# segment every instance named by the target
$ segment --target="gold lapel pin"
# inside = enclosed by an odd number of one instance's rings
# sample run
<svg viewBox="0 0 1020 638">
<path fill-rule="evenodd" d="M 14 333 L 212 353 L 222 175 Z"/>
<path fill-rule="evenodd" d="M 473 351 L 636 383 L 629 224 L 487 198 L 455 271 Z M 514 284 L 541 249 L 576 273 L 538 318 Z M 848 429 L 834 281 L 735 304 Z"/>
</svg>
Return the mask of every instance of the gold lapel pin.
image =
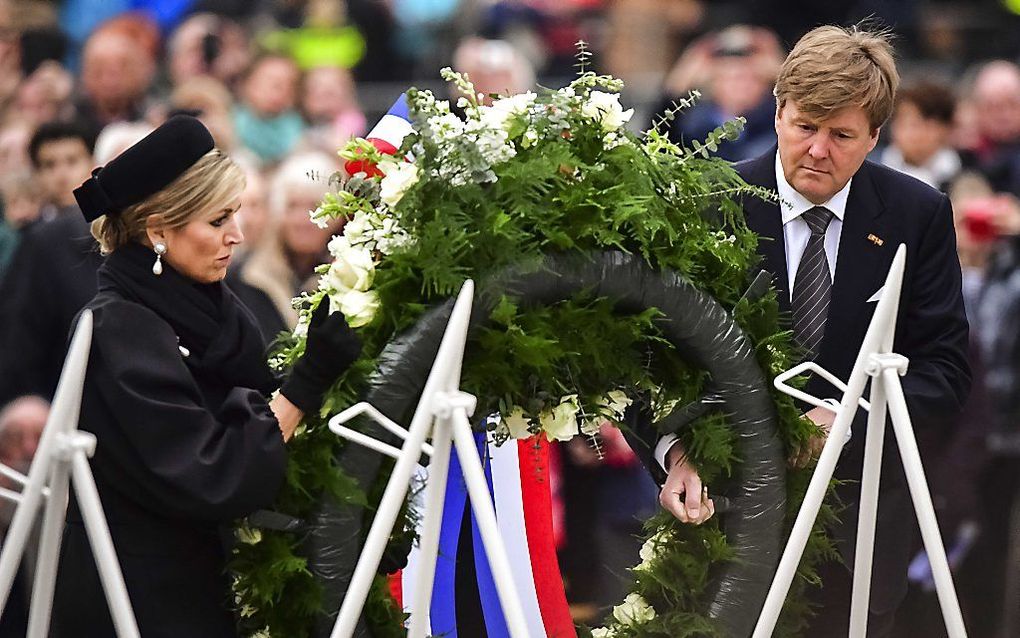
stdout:
<svg viewBox="0 0 1020 638">
<path fill-rule="evenodd" d="M 884 244 L 884 240 L 877 236 L 873 234 L 868 234 L 867 239 L 873 243 L 878 246 L 882 246 Z"/>
</svg>

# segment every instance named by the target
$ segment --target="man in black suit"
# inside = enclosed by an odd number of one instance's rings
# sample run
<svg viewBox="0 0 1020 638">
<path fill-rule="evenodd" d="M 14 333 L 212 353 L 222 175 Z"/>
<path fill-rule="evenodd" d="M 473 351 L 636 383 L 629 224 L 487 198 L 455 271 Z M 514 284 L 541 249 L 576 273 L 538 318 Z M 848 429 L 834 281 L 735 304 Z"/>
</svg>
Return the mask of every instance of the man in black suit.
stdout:
<svg viewBox="0 0 1020 638">
<path fill-rule="evenodd" d="M 907 255 L 894 349 L 910 359 L 908 374 L 901 380 L 915 428 L 922 429 L 959 411 L 969 391 L 970 375 L 966 357 L 968 327 L 963 308 L 960 271 L 948 197 L 916 180 L 865 160 L 891 112 L 899 80 L 890 45 L 884 35 L 830 26 L 813 29 L 798 42 L 784 63 L 776 84 L 778 149 L 736 167 L 747 182 L 778 191 L 782 202 L 746 201 L 745 221 L 760 237 L 761 266 L 773 274 L 782 310 L 791 316 L 795 338 L 816 362 L 842 379 L 848 378 L 897 247 L 906 243 Z M 894 438 L 889 434 L 886 441 L 880 493 L 868 636 L 890 636 L 895 611 L 906 593 L 906 576 L 915 521 Z M 834 475 L 845 482 L 837 491 L 847 507 L 835 537 L 844 562 L 821 565 L 822 589 L 815 594 L 820 612 L 804 636 L 847 636 L 850 590 L 866 417 L 861 410 L 854 421 L 852 437 L 843 450 Z M 663 438 L 655 453 L 669 473 L 659 501 L 681 521 L 699 523 L 712 514 L 711 502 L 704 498 L 697 470 L 688 463 L 681 445 L 670 438 Z M 804 463 L 819 452 L 836 414 L 815 407 L 805 414 L 820 428 L 816 440 L 791 462 Z M 812 378 L 806 391 L 822 398 L 835 393 L 822 379 Z"/>
</svg>

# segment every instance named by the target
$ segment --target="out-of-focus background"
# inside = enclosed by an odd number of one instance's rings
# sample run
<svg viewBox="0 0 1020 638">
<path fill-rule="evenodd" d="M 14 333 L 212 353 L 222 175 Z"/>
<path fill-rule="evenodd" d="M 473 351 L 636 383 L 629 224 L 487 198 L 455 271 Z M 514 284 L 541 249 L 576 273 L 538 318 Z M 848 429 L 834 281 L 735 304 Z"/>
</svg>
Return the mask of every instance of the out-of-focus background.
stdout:
<svg viewBox="0 0 1020 638">
<path fill-rule="evenodd" d="M 637 110 L 629 126 L 640 131 L 677 98 L 699 89 L 701 101 L 667 126 L 676 141 L 697 139 L 736 115 L 748 121 L 740 140 L 722 145 L 719 154 L 734 161 L 766 152 L 774 145 L 772 85 L 785 54 L 802 33 L 821 23 L 849 25 L 866 18 L 893 30 L 904 88 L 872 158 L 949 192 L 954 207 L 976 375 L 975 390 L 966 416 L 952 423 L 920 429 L 918 436 L 972 637 L 1020 636 L 1020 297 L 1020 0 L 861 0 L 841 2 L 775 0 L 0 0 L 0 461 L 25 470 L 30 463 L 56 382 L 72 317 L 94 293 L 98 256 L 70 190 L 173 113 L 195 113 L 249 175 L 241 213 L 247 243 L 228 280 L 254 312 L 268 338 L 296 321 L 288 300 L 314 282 L 313 267 L 326 259 L 326 242 L 339 227 L 319 229 L 307 221 L 327 186 L 308 174 L 328 175 L 339 168 L 336 152 L 351 136 L 363 135 L 410 84 L 449 95 L 438 74 L 443 65 L 467 72 L 483 92 L 517 93 L 539 85 L 559 87 L 574 75 L 578 40 L 588 43 L 592 68 L 625 79 L 624 99 Z M 595 620 L 626 591 L 626 568 L 637 562 L 639 521 L 656 508 L 656 489 L 616 430 L 605 429 L 600 454 L 582 437 L 556 448 L 556 514 L 560 559 L 575 618 Z M 944 632 L 920 541 L 898 637 L 934 637 Z M 0 628 L 0 636 L 23 636 L 31 564 L 26 564 Z M 13 510 L 0 506 L 0 538 Z"/>
</svg>

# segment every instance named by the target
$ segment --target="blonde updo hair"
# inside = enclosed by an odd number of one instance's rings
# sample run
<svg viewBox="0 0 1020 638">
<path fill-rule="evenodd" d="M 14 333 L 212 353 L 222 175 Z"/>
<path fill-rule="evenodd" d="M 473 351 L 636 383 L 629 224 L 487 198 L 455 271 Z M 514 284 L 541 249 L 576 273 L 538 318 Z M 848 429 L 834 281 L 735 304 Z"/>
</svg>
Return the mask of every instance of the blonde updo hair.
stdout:
<svg viewBox="0 0 1020 638">
<path fill-rule="evenodd" d="M 91 233 L 98 240 L 102 254 L 108 254 L 132 241 L 145 243 L 147 220 L 151 214 L 161 214 L 164 229 L 173 229 L 183 227 L 197 215 L 207 212 L 240 196 L 245 186 L 245 174 L 224 152 L 214 148 L 206 154 L 168 185 L 140 202 L 129 206 L 119 213 L 101 216 L 91 223 Z"/>
</svg>

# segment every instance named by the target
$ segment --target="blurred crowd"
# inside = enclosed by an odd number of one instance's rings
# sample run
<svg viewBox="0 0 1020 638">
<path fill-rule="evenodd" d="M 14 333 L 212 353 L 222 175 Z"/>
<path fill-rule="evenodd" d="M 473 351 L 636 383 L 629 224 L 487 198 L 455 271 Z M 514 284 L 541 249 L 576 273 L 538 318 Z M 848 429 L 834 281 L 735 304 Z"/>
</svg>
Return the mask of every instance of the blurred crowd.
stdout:
<svg viewBox="0 0 1020 638">
<path fill-rule="evenodd" d="M 973 636 L 1020 635 L 1020 205 L 1020 2 L 911 0 L 823 3 L 804 0 L 194 0 L 0 0 L 0 462 L 24 472 L 34 452 L 61 367 L 74 314 L 95 294 L 99 254 L 70 191 L 173 113 L 196 114 L 248 175 L 241 214 L 246 246 L 227 280 L 257 318 L 268 342 L 297 319 L 289 299 L 315 285 L 314 267 L 327 259 L 326 243 L 340 224 L 321 229 L 308 221 L 340 165 L 336 152 L 350 137 L 364 135 L 403 89 L 412 84 L 441 91 L 437 70 L 447 65 L 468 73 L 481 92 L 503 94 L 560 84 L 575 72 L 577 42 L 584 39 L 593 55 L 592 67 L 627 81 L 625 96 L 637 110 L 635 130 L 655 125 L 679 142 L 699 139 L 735 116 L 746 120 L 740 139 L 722 144 L 718 154 L 734 162 L 766 152 L 775 145 L 773 82 L 790 43 L 819 23 L 851 24 L 866 17 L 893 28 L 905 84 L 872 158 L 947 192 L 952 199 L 978 383 L 964 419 L 918 435 Z M 639 519 L 655 509 L 656 490 L 622 440 L 607 432 L 600 450 L 581 438 L 558 450 L 561 559 L 577 619 L 589 621 L 622 593 L 626 567 L 636 562 Z M 941 631 L 925 556 L 919 551 L 912 574 L 914 621 L 900 636 L 935 636 Z M 696 90 L 697 104 L 675 117 L 662 117 Z M 0 505 L 0 535 L 12 508 Z M 12 626 L 9 613 L 0 622 L 0 636 Z"/>
</svg>

